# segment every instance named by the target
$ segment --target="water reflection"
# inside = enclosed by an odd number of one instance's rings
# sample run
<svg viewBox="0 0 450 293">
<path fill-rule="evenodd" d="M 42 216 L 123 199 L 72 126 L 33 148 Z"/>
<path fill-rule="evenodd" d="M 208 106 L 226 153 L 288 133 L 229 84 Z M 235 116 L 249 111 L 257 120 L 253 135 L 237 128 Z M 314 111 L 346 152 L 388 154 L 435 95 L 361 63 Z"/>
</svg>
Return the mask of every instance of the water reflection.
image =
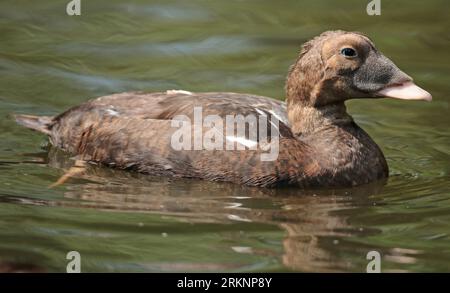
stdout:
<svg viewBox="0 0 450 293">
<path fill-rule="evenodd" d="M 352 267 L 351 262 L 337 256 L 335 252 L 341 241 L 347 237 L 359 234 L 369 235 L 378 233 L 377 229 L 361 231 L 353 226 L 347 221 L 347 215 L 338 212 L 372 204 L 371 195 L 380 193 L 385 183 L 380 182 L 358 188 L 333 190 L 315 190 L 281 189 L 276 190 L 252 188 L 231 184 L 179 179 L 157 178 L 140 174 L 120 171 L 92 165 L 87 167 L 84 172 L 72 178 L 60 188 L 64 189 L 64 199 L 46 203 L 51 205 L 125 211 L 173 216 L 184 222 L 195 224 L 200 223 L 209 223 L 224 224 L 237 222 L 248 223 L 260 223 L 277 226 L 285 232 L 282 242 L 283 252 L 277 256 L 285 267 L 297 271 L 345 271 L 359 269 Z M 45 159 L 49 166 L 67 172 L 74 164 L 74 160 L 52 147 Z M 244 254 L 275 254 L 268 251 L 255 249 L 247 246 L 231 246 L 232 251 Z M 42 204 L 41 200 L 35 200 L 34 204 Z M 195 268 L 193 263 L 188 268 Z M 27 199 L 28 203 L 33 200 Z"/>
</svg>

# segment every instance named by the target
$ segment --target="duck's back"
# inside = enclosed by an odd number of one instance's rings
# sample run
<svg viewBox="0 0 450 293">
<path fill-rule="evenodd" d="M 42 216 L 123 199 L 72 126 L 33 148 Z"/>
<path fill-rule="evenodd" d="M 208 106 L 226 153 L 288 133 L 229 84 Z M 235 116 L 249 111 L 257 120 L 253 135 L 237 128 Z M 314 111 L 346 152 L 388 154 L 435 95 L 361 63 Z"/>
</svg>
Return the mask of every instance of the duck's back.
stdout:
<svg viewBox="0 0 450 293">
<path fill-rule="evenodd" d="M 171 119 L 177 115 L 186 115 L 192 119 L 193 107 L 202 107 L 202 115 L 217 115 L 224 117 L 227 115 L 260 115 L 264 112 L 273 114 L 284 123 L 287 124 L 286 104 L 283 102 L 266 97 L 254 95 L 237 93 L 224 93 L 220 92 L 196 93 L 180 90 L 171 90 L 164 92 L 149 93 L 141 92 L 129 92 L 100 97 L 86 102 L 76 107 L 72 108 L 58 116 L 57 119 L 65 118 L 77 111 L 81 113 L 94 110 L 99 111 L 103 111 L 107 114 L 123 117 L 130 117 L 148 119 L 162 119 L 167 120 Z"/>
<path fill-rule="evenodd" d="M 193 93 L 182 91 L 170 91 L 162 93 L 144 93 L 138 92 L 117 94 L 98 98 L 77 106 L 46 122 L 51 144 L 77 155 L 84 160 L 97 162 L 114 167 L 133 170 L 154 175 L 196 178 L 232 182 L 257 186 L 275 186 L 292 183 L 299 180 L 308 164 L 312 164 L 309 153 L 309 149 L 305 144 L 294 138 L 287 123 L 285 106 L 283 102 L 260 96 L 231 93 Z M 258 135 L 254 141 L 241 137 L 234 138 L 232 143 L 241 144 L 241 150 L 231 149 L 187 149 L 176 149 L 173 145 L 173 138 L 178 128 L 174 126 L 173 120 L 182 115 L 194 124 L 198 123 L 195 111 L 201 111 L 201 118 L 208 116 L 220 117 L 224 122 L 227 115 L 257 116 L 269 116 L 268 130 L 274 117 L 278 120 L 277 131 L 277 157 L 273 160 L 261 160 L 261 156 L 268 151 L 266 141 L 266 151 L 252 144 L 261 144 L 258 128 Z M 230 138 L 224 127 L 218 131 L 225 145 Z M 212 128 L 202 124 L 200 131 L 205 135 Z M 194 128 L 191 139 L 195 140 Z"/>
</svg>

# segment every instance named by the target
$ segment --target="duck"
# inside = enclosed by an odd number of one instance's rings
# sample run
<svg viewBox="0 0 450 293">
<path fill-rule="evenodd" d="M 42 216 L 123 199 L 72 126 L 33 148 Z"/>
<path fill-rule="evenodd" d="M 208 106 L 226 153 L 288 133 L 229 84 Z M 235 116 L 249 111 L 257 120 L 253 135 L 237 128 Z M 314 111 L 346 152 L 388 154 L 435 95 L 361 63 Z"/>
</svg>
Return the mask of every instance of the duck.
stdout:
<svg viewBox="0 0 450 293">
<path fill-rule="evenodd" d="M 71 154 L 79 161 L 158 176 L 228 182 L 250 186 L 272 188 L 282 187 L 313 188 L 328 188 L 349 187 L 366 184 L 387 178 L 389 174 L 388 165 L 381 149 L 363 129 L 358 126 L 346 109 L 346 101 L 353 99 L 377 99 L 386 97 L 407 100 L 432 100 L 432 95 L 415 84 L 412 78 L 401 70 L 375 47 L 374 42 L 363 33 L 338 30 L 325 32 L 304 43 L 297 58 L 289 70 L 285 85 L 285 101 L 252 94 L 225 92 L 193 92 L 182 90 L 168 90 L 164 92 L 128 92 L 109 95 L 92 99 L 55 116 L 14 115 L 16 122 L 23 126 L 47 135 L 51 145 Z M 244 131 L 233 130 L 229 132 L 222 127 L 228 117 L 256 117 L 258 122 L 245 124 Z M 206 147 L 201 143 L 208 134 L 214 147 Z M 208 123 L 195 121 L 197 117 L 214 118 Z M 258 129 L 255 137 L 250 128 Z M 185 135 L 181 137 L 180 132 L 183 127 Z M 233 145 L 229 149 L 222 145 Z M 271 148 L 277 150 L 270 153 Z"/>
</svg>

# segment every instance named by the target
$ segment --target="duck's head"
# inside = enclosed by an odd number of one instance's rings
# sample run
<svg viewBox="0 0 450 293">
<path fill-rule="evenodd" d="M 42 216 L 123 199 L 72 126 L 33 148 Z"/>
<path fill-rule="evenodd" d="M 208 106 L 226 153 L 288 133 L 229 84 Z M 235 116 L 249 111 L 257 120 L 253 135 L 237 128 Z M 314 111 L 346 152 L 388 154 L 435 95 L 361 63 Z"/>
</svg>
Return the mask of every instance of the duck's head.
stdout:
<svg viewBox="0 0 450 293">
<path fill-rule="evenodd" d="M 412 78 L 401 70 L 378 50 L 370 39 L 361 33 L 340 31 L 328 31 L 304 44 L 297 60 L 290 70 L 286 85 L 287 99 L 288 105 L 292 103 L 298 103 L 308 106 L 319 107 L 330 104 L 340 103 L 352 98 L 374 98 L 387 97 L 410 100 L 422 100 L 431 101 L 432 97 L 428 92 L 415 85 Z"/>
</svg>

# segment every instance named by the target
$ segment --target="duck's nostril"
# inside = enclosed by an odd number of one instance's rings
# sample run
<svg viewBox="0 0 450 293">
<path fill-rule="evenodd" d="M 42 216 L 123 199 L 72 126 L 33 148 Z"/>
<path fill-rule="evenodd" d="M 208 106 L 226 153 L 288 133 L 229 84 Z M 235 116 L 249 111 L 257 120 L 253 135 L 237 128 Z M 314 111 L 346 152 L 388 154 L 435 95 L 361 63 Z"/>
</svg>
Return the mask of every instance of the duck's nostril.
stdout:
<svg viewBox="0 0 450 293">
<path fill-rule="evenodd" d="M 405 81 L 403 82 L 398 82 L 390 83 L 384 88 L 389 88 L 402 86 L 408 82 L 412 82 L 410 81 Z"/>
<path fill-rule="evenodd" d="M 392 86 L 398 86 L 413 82 L 413 79 L 408 75 L 400 70 L 399 69 L 396 73 L 395 71 L 390 81 L 387 85 L 387 87 Z"/>
</svg>

